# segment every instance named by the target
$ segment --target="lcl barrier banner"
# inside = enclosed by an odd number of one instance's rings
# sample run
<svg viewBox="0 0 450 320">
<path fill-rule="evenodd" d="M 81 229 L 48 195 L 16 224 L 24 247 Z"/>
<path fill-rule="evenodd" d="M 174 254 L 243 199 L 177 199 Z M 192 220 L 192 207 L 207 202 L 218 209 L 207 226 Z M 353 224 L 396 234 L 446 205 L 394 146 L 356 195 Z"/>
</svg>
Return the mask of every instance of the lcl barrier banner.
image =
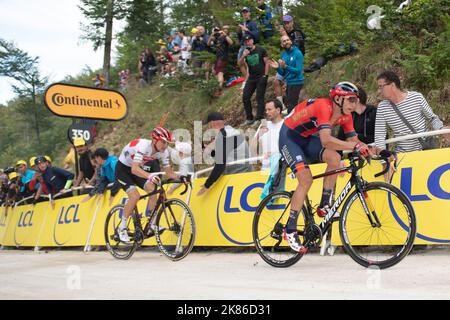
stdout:
<svg viewBox="0 0 450 320">
<path fill-rule="evenodd" d="M 102 196 L 97 196 L 86 202 L 81 203 L 85 196 L 56 200 L 54 209 L 47 201 L 33 206 L 29 205 L 9 208 L 8 215 L 5 220 L 4 208 L 0 208 L 0 244 L 4 246 L 34 246 L 43 247 L 68 246 L 105 245 L 104 232 L 106 216 L 113 205 L 126 203 L 126 194 L 120 191 L 111 202 L 109 192 Z M 267 172 L 252 172 L 224 176 L 205 194 L 199 197 L 195 195 L 207 179 L 203 178 L 194 181 L 193 191 L 189 205 L 194 214 L 197 229 L 195 246 L 252 246 L 252 227 L 253 217 L 260 200 L 261 192 L 268 177 Z M 399 155 L 400 165 L 392 180 L 392 184 L 400 188 L 411 200 L 417 216 L 417 233 L 416 244 L 450 244 L 450 148 L 402 154 Z M 371 165 L 364 168 L 361 172 L 367 181 L 382 181 L 382 177 L 375 179 L 374 174 L 383 170 L 380 161 L 373 161 Z M 323 179 L 315 180 L 309 194 L 313 206 L 317 205 L 321 196 Z M 332 240 L 333 245 L 340 245 L 338 223 L 333 225 Z M 344 174 L 337 179 L 337 192 L 341 191 L 349 178 L 349 174 Z M 323 173 L 326 165 L 321 164 L 310 166 L 314 175 Z M 286 190 L 293 190 L 298 182 L 288 177 L 286 183 Z M 139 204 L 139 213 L 145 213 L 146 200 Z M 396 216 L 395 210 L 387 205 L 394 220 Z M 149 239 L 143 245 L 154 245 L 154 239 Z M 186 201 L 186 195 L 180 199 Z M 316 223 L 320 222 L 316 215 Z"/>
</svg>

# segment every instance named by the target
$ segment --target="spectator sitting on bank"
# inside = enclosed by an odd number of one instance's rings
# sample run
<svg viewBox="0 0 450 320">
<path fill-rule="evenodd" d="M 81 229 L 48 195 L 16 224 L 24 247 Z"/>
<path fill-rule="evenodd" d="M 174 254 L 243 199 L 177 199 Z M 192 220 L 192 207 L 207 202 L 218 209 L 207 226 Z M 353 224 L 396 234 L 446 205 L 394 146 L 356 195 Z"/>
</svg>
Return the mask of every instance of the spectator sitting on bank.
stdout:
<svg viewBox="0 0 450 320">
<path fill-rule="evenodd" d="M 256 121 L 259 121 L 264 118 L 264 111 L 265 95 L 270 65 L 269 64 L 269 58 L 265 49 L 254 45 L 254 40 L 251 35 L 245 35 L 244 38 L 245 49 L 238 63 L 241 67 L 245 65 L 249 71 L 249 75 L 244 87 L 243 94 L 243 101 L 246 118 L 244 125 L 251 125 L 255 123 L 255 119 L 252 110 L 251 98 L 256 90 L 257 110 Z"/>
<path fill-rule="evenodd" d="M 176 67 L 175 69 L 174 63 L 174 59 L 172 55 L 168 50 L 167 48 L 163 48 L 159 53 L 157 60 L 162 65 L 161 72 L 161 76 L 162 76 L 166 77 L 175 75 Z"/>
<path fill-rule="evenodd" d="M 439 130 L 444 128 L 444 124 L 433 112 L 423 95 L 417 92 L 403 90 L 401 85 L 400 78 L 393 71 L 384 71 L 377 77 L 378 91 L 385 100 L 379 103 L 377 110 L 375 125 L 375 146 L 384 150 L 386 147 L 385 138 L 389 127 L 396 137 L 417 133 L 427 132 L 427 122 L 429 122 L 434 130 Z M 412 139 L 398 142 L 395 151 L 400 152 L 409 152 L 427 149 L 426 143 L 422 137 L 418 139 Z M 444 136 L 450 143 L 450 134 Z"/>
<path fill-rule="evenodd" d="M 303 86 L 304 81 L 303 76 L 303 64 L 304 60 L 302 52 L 295 46 L 294 47 L 289 36 L 286 35 L 281 37 L 281 46 L 286 50 L 281 54 L 281 59 L 277 62 L 273 60 L 269 63 L 272 67 L 277 69 L 277 74 L 281 76 L 287 83 L 286 89 L 287 103 L 287 113 L 290 113 L 299 101 L 300 92 Z"/>
<path fill-rule="evenodd" d="M 194 172 L 194 167 L 192 159 L 192 147 L 190 143 L 184 142 L 176 142 L 175 147 L 176 152 L 177 150 L 177 155 L 179 166 L 179 177 L 189 177 L 190 173 Z M 168 195 L 174 194 L 172 193 L 182 184 L 173 184 L 168 191 Z"/>
<path fill-rule="evenodd" d="M 261 32 L 264 38 L 267 39 L 273 36 L 274 32 L 273 33 L 272 15 L 272 11 L 271 7 L 267 4 L 266 4 L 264 0 L 257 0 L 257 4 L 258 4 L 257 8 L 258 14 L 258 19 L 260 23 L 262 26 Z"/>
<path fill-rule="evenodd" d="M 375 140 L 375 125 L 377 109 L 376 107 L 367 103 L 367 95 L 365 91 L 362 87 L 358 86 L 358 96 L 359 100 L 357 104 L 354 112 L 352 112 L 353 121 L 354 129 L 358 136 L 358 139 L 366 144 L 372 144 Z M 341 141 L 346 139 L 342 126 L 339 131 L 338 137 Z"/>
<path fill-rule="evenodd" d="M 79 172 L 74 184 L 74 188 L 75 187 L 81 186 L 82 182 L 90 184 L 94 184 L 95 178 L 95 169 L 92 165 L 91 160 L 91 152 L 84 139 L 79 137 L 74 139 L 73 144 L 79 157 Z"/>
<path fill-rule="evenodd" d="M 237 33 L 240 43 L 240 47 L 237 58 L 239 67 L 243 78 L 247 80 L 248 74 L 247 66 L 239 64 L 239 61 L 243 53 L 246 48 L 245 41 L 246 36 L 251 36 L 256 44 L 259 40 L 260 34 L 257 23 L 251 20 L 251 13 L 249 7 L 244 7 L 241 11 L 244 20 L 243 23 L 239 24 Z M 245 88 L 245 83 L 243 83 L 242 88 Z"/>
<path fill-rule="evenodd" d="M 209 38 L 208 42 L 208 46 L 214 49 L 216 54 L 216 60 L 214 66 L 214 71 L 217 77 L 217 81 L 219 82 L 220 89 L 222 89 L 224 85 L 224 75 L 228 66 L 229 52 L 229 48 L 233 45 L 233 41 L 229 34 L 229 26 L 225 25 L 221 28 L 215 27 L 212 34 Z"/>
<path fill-rule="evenodd" d="M 222 175 L 252 171 L 252 166 L 246 163 L 230 165 L 226 164 L 234 161 L 248 159 L 249 157 L 249 148 L 246 140 L 243 134 L 239 131 L 228 125 L 226 125 L 222 114 L 218 112 L 213 112 L 208 115 L 207 120 L 208 128 L 214 130 L 216 134 L 214 142 L 214 150 L 210 150 L 208 147 L 203 151 L 211 154 L 215 162 L 214 167 L 208 179 L 197 194 L 197 196 L 205 194 Z"/>
</svg>

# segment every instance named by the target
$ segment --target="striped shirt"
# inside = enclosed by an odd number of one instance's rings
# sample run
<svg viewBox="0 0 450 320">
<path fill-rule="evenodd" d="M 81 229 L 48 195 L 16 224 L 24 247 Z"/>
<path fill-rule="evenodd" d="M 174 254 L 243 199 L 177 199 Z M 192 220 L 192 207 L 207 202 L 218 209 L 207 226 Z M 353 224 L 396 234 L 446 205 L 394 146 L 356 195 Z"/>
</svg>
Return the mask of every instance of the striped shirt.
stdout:
<svg viewBox="0 0 450 320">
<path fill-rule="evenodd" d="M 406 99 L 393 107 L 387 99 L 379 103 L 377 110 L 375 126 L 375 145 L 382 149 L 386 149 L 385 139 L 388 126 L 393 132 L 395 137 L 412 134 L 411 130 L 408 128 L 393 109 L 395 106 L 399 111 L 416 131 L 418 133 L 427 132 L 428 121 L 435 131 L 443 128 L 443 122 L 435 115 L 422 94 L 414 91 L 408 91 Z M 422 150 L 422 147 L 418 139 L 412 139 L 398 142 L 395 151 L 400 152 L 408 152 Z"/>
</svg>

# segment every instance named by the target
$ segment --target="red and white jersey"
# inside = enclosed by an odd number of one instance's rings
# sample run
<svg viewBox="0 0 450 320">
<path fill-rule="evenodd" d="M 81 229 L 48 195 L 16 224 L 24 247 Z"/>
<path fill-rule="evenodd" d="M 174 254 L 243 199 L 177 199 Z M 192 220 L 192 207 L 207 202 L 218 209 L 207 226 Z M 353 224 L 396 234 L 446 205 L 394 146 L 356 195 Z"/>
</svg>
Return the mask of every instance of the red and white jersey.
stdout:
<svg viewBox="0 0 450 320">
<path fill-rule="evenodd" d="M 166 167 L 170 166 L 169 156 L 170 156 L 168 149 L 166 149 L 163 153 L 157 152 L 153 148 L 151 140 L 143 139 L 136 139 L 127 144 L 123 149 L 119 158 L 119 161 L 126 166 L 131 167 L 133 162 L 138 163 L 141 165 L 151 160 L 157 159 L 161 160 L 163 167 Z"/>
</svg>

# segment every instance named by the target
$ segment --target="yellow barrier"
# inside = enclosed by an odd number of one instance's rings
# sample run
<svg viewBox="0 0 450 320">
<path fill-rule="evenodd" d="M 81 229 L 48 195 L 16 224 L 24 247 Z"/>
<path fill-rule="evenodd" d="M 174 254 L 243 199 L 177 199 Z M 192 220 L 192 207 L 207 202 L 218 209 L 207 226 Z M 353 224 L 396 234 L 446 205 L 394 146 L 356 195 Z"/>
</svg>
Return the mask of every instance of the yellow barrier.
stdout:
<svg viewBox="0 0 450 320">
<path fill-rule="evenodd" d="M 32 246 L 42 247 L 67 246 L 104 245 L 104 222 L 112 205 L 124 203 L 126 199 L 125 193 L 121 192 L 109 204 L 109 191 L 103 196 L 97 196 L 85 203 L 80 203 L 84 196 L 57 200 L 54 209 L 46 201 L 35 206 L 27 205 L 10 208 L 8 218 L 4 218 L 4 208 L 0 208 L 0 244 L 4 246 Z M 254 212 L 260 201 L 260 195 L 268 174 L 261 172 L 247 173 L 224 176 L 204 195 L 198 198 L 195 194 L 205 182 L 205 178 L 194 181 L 194 189 L 190 204 L 197 225 L 196 246 L 231 246 L 252 245 L 252 224 Z M 412 201 L 417 217 L 418 226 L 415 244 L 450 244 L 450 148 L 417 152 L 399 155 L 401 162 L 398 170 L 391 183 L 401 188 Z M 363 169 L 363 175 L 369 181 L 374 181 L 373 174 L 382 171 L 380 161 L 376 161 Z M 315 181 L 309 195 L 313 205 L 319 202 L 323 183 L 321 179 Z M 332 242 L 335 246 L 340 244 L 338 224 L 334 224 Z M 337 191 L 341 191 L 350 175 L 338 176 Z M 322 173 L 325 169 L 324 164 L 310 166 L 314 174 Z M 287 178 L 287 190 L 293 190 L 297 181 Z M 139 212 L 145 212 L 145 201 L 140 202 Z M 154 245 L 154 239 L 146 240 L 145 245 Z"/>
</svg>

